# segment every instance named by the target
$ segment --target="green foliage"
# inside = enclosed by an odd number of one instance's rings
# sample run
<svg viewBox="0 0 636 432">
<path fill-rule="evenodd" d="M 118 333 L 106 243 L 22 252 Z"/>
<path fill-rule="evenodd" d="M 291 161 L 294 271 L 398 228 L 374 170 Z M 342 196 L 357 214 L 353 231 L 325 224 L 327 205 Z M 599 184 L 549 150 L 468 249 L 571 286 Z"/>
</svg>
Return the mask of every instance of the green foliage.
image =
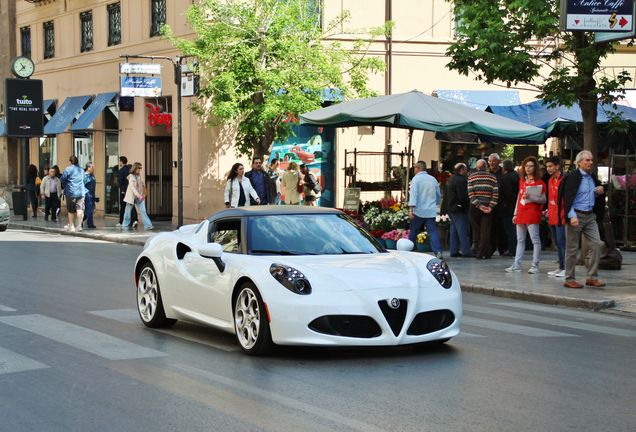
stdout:
<svg viewBox="0 0 636 432">
<path fill-rule="evenodd" d="M 176 38 L 169 27 L 163 27 L 164 34 L 184 55 L 197 57 L 200 65 L 201 91 L 195 111 L 206 123 L 213 125 L 223 122 L 238 122 L 237 154 L 249 155 L 266 153 L 274 140 L 286 138 L 291 133 L 287 118 L 320 108 L 323 89 L 338 89 L 345 98 L 364 97 L 373 94 L 367 87 L 368 74 L 384 70 L 384 64 L 377 58 L 366 55 L 370 41 L 391 29 L 391 23 L 366 35 L 366 42 L 356 41 L 350 50 L 335 41 L 326 40 L 329 34 L 347 21 L 348 14 L 343 14 L 325 28 L 320 28 L 319 0 L 199 0 L 186 11 L 186 16 L 195 34 L 195 38 Z"/>
</svg>

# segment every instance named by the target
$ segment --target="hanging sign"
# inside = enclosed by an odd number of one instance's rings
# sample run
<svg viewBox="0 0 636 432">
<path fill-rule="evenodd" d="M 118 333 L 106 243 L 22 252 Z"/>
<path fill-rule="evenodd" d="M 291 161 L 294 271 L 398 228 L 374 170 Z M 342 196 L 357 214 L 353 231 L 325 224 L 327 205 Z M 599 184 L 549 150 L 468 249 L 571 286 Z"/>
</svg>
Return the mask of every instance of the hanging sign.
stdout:
<svg viewBox="0 0 636 432">
<path fill-rule="evenodd" d="M 5 79 L 5 107 L 6 135 L 10 137 L 34 137 L 43 135 L 43 84 L 42 80 L 23 79 Z"/>
<path fill-rule="evenodd" d="M 161 65 L 152 63 L 120 63 L 120 74 L 138 74 L 161 75 Z"/>
<path fill-rule="evenodd" d="M 628 32 L 633 30 L 633 16 L 634 0 L 561 0 L 561 23 L 563 28 L 567 31 L 577 31 Z"/>
<path fill-rule="evenodd" d="M 160 105 L 154 105 L 150 103 L 146 103 L 146 107 L 149 108 L 148 120 L 148 124 L 152 127 L 159 125 L 166 125 L 166 131 L 169 132 L 171 131 L 172 123 L 172 114 L 168 113 L 162 113 Z"/>
<path fill-rule="evenodd" d="M 127 76 L 125 77 L 120 77 L 120 96 L 126 96 L 157 97 L 161 96 L 162 83 L 160 77 L 133 77 Z"/>
</svg>

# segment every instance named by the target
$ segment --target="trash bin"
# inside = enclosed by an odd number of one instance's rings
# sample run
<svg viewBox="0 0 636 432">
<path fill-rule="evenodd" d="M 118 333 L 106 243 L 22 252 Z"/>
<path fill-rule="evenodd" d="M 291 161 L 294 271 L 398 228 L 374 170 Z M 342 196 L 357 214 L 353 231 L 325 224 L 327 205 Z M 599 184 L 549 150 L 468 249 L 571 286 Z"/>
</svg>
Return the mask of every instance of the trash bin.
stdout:
<svg viewBox="0 0 636 432">
<path fill-rule="evenodd" d="M 23 220 L 27 220 L 27 189 L 23 186 L 16 186 L 12 192 L 13 210 L 15 216 L 21 215 L 23 216 Z"/>
</svg>

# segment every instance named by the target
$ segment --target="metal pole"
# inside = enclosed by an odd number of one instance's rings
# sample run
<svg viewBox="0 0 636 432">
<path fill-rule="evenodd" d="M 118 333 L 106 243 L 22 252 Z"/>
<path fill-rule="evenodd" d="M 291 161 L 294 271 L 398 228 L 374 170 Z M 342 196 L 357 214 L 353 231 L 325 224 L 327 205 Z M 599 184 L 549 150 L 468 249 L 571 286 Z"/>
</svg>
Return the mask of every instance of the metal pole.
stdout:
<svg viewBox="0 0 636 432">
<path fill-rule="evenodd" d="M 183 158 L 182 125 L 182 106 L 181 83 L 181 57 L 177 56 L 173 63 L 175 71 L 175 83 L 177 86 L 177 110 L 178 117 L 177 158 L 178 182 L 178 228 L 183 225 Z"/>
</svg>

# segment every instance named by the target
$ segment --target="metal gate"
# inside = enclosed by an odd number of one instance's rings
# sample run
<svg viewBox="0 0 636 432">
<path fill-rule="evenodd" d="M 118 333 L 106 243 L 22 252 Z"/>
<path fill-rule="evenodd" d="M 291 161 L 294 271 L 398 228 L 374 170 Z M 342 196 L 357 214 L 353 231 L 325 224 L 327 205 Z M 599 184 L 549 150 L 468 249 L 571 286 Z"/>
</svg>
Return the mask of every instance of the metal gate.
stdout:
<svg viewBox="0 0 636 432">
<path fill-rule="evenodd" d="M 171 220 L 172 216 L 172 137 L 162 137 L 146 136 L 146 159 L 145 172 L 146 184 L 148 191 L 146 206 L 149 216 L 155 220 Z"/>
</svg>

